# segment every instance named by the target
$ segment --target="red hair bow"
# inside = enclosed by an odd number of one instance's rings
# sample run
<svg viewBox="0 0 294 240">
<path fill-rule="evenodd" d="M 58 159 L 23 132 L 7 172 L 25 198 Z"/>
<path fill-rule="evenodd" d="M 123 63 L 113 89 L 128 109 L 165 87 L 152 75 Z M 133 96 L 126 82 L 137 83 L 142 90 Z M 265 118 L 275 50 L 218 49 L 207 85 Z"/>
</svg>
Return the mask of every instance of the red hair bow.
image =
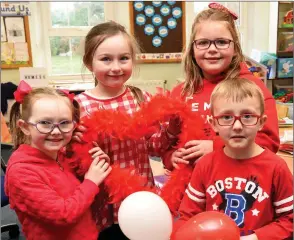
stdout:
<svg viewBox="0 0 294 240">
<path fill-rule="evenodd" d="M 232 16 L 234 20 L 237 20 L 238 19 L 238 15 L 232 11 L 222 5 L 218 3 L 210 3 L 208 6 L 209 8 L 214 9 L 218 9 L 218 10 L 227 12 Z"/>
<path fill-rule="evenodd" d="M 76 94 L 71 93 L 67 90 L 63 89 L 59 89 L 60 91 L 67 95 L 67 96 L 71 101 L 72 102 L 73 102 L 75 95 Z"/>
<path fill-rule="evenodd" d="M 31 92 L 32 89 L 30 85 L 23 80 L 22 79 L 20 83 L 17 88 L 17 89 L 14 93 L 14 97 L 16 101 L 16 102 L 21 103 L 23 103 L 24 97 Z"/>
</svg>

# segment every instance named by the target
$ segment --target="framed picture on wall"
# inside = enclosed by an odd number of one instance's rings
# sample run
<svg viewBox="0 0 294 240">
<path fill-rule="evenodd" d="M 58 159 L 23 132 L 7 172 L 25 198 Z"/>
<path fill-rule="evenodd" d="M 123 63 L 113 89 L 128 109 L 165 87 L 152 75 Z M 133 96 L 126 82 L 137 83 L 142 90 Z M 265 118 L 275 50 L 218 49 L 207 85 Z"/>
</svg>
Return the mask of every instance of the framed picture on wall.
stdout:
<svg viewBox="0 0 294 240">
<path fill-rule="evenodd" d="M 32 67 L 32 58 L 31 45 L 28 16 L 17 16 L 19 17 L 11 16 L 4 16 L 1 22 L 6 31 L 6 35 L 5 36 L 1 34 L 1 69 L 16 69 L 22 67 Z M 2 41 L 5 37 L 7 41 Z M 1 31 L 2 34 L 2 28 Z"/>
<path fill-rule="evenodd" d="M 148 63 L 171 62 L 181 62 L 182 58 L 182 51 L 185 45 L 185 2 L 179 1 L 137 1 L 129 3 L 130 13 L 130 27 L 131 33 L 137 40 L 141 48 L 142 53 L 137 55 L 137 59 L 143 62 Z"/>
</svg>

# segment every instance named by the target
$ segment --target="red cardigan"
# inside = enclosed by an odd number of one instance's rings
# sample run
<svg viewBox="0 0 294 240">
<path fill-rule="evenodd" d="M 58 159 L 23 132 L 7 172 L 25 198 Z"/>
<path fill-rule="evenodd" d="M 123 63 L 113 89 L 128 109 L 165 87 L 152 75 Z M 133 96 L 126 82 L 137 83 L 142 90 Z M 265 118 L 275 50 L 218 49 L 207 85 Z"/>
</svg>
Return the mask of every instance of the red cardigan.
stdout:
<svg viewBox="0 0 294 240">
<path fill-rule="evenodd" d="M 91 216 L 90 206 L 94 199 L 95 195 L 99 192 L 99 188 L 91 180 L 84 180 L 81 184 L 78 180 L 66 165 L 62 157 L 61 153 L 59 159 L 63 169 L 52 159 L 37 149 L 27 145 L 23 144 L 14 152 L 9 160 L 5 180 L 5 190 L 10 202 L 10 207 L 15 210 L 20 221 L 26 239 L 30 240 L 34 239 L 43 240 L 78 240 L 83 239 L 92 240 L 96 240 L 98 236 L 98 231 L 95 223 Z"/>
</svg>

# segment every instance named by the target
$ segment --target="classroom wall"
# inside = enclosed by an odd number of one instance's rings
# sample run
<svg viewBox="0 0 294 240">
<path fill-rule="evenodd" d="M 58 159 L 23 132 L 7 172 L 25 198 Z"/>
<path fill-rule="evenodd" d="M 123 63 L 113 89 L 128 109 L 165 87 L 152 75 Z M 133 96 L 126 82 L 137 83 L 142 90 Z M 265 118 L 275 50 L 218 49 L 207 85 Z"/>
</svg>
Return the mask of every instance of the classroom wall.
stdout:
<svg viewBox="0 0 294 240">
<path fill-rule="evenodd" d="M 274 6 L 270 5 L 272 3 L 266 2 L 247 2 L 247 11 L 248 15 L 247 22 L 247 33 L 248 39 L 246 47 L 243 48 L 245 54 L 250 56 L 251 49 L 258 49 L 264 51 L 272 50 L 273 43 L 271 43 L 274 39 L 267 37 L 273 31 L 269 31 L 272 21 L 270 23 L 270 11 L 274 11 Z M 140 64 L 139 71 L 137 78 L 141 80 L 164 79 L 168 81 L 167 88 L 170 89 L 176 84 L 176 80 L 183 77 L 182 65 L 179 63 L 158 63 L 154 64 Z M 41 17 L 37 13 L 38 11 L 36 2 L 30 2 L 32 15 L 30 18 L 30 26 L 32 47 L 33 61 L 34 66 L 42 67 L 46 65 L 43 57 L 40 53 L 44 48 L 42 45 L 42 35 L 39 28 L 40 26 Z M 112 10 L 107 9 L 109 18 L 117 21 L 125 26 L 129 30 L 129 17 L 125 17 L 129 15 L 129 2 L 116 2 L 116 7 L 111 9 Z M 190 29 L 195 16 L 193 2 L 186 2 L 186 40 L 188 41 L 190 34 Z M 19 73 L 17 69 L 9 70 L 1 70 L 1 81 L 4 82 L 11 81 L 18 84 L 19 80 Z"/>
</svg>

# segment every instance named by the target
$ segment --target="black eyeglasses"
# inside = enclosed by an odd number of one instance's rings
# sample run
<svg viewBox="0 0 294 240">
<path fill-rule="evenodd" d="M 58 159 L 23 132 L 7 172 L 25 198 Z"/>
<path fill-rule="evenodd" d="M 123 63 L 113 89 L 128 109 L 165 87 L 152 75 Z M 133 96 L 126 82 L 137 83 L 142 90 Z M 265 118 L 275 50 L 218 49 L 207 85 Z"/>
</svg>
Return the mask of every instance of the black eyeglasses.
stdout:
<svg viewBox="0 0 294 240">
<path fill-rule="evenodd" d="M 193 42 L 195 45 L 197 49 L 203 50 L 208 49 L 211 45 L 213 43 L 217 49 L 228 49 L 230 45 L 231 42 L 235 42 L 232 40 L 228 39 L 224 39 L 220 38 L 220 39 L 211 40 L 207 39 L 202 39 L 194 40 Z"/>
<path fill-rule="evenodd" d="M 235 124 L 236 120 L 239 120 L 243 126 L 252 126 L 256 125 L 261 116 L 253 114 L 243 114 L 239 116 L 230 115 L 228 114 L 224 114 L 226 115 L 214 116 L 212 117 L 217 120 L 218 124 L 221 126 L 231 126 Z"/>
<path fill-rule="evenodd" d="M 69 121 L 65 120 L 55 124 L 49 121 L 47 121 L 41 120 L 36 123 L 26 122 L 29 124 L 35 127 L 39 132 L 43 134 L 47 134 L 53 131 L 56 127 L 58 128 L 60 132 L 65 133 L 67 133 L 71 131 L 75 128 L 76 124 L 74 121 Z"/>
</svg>

